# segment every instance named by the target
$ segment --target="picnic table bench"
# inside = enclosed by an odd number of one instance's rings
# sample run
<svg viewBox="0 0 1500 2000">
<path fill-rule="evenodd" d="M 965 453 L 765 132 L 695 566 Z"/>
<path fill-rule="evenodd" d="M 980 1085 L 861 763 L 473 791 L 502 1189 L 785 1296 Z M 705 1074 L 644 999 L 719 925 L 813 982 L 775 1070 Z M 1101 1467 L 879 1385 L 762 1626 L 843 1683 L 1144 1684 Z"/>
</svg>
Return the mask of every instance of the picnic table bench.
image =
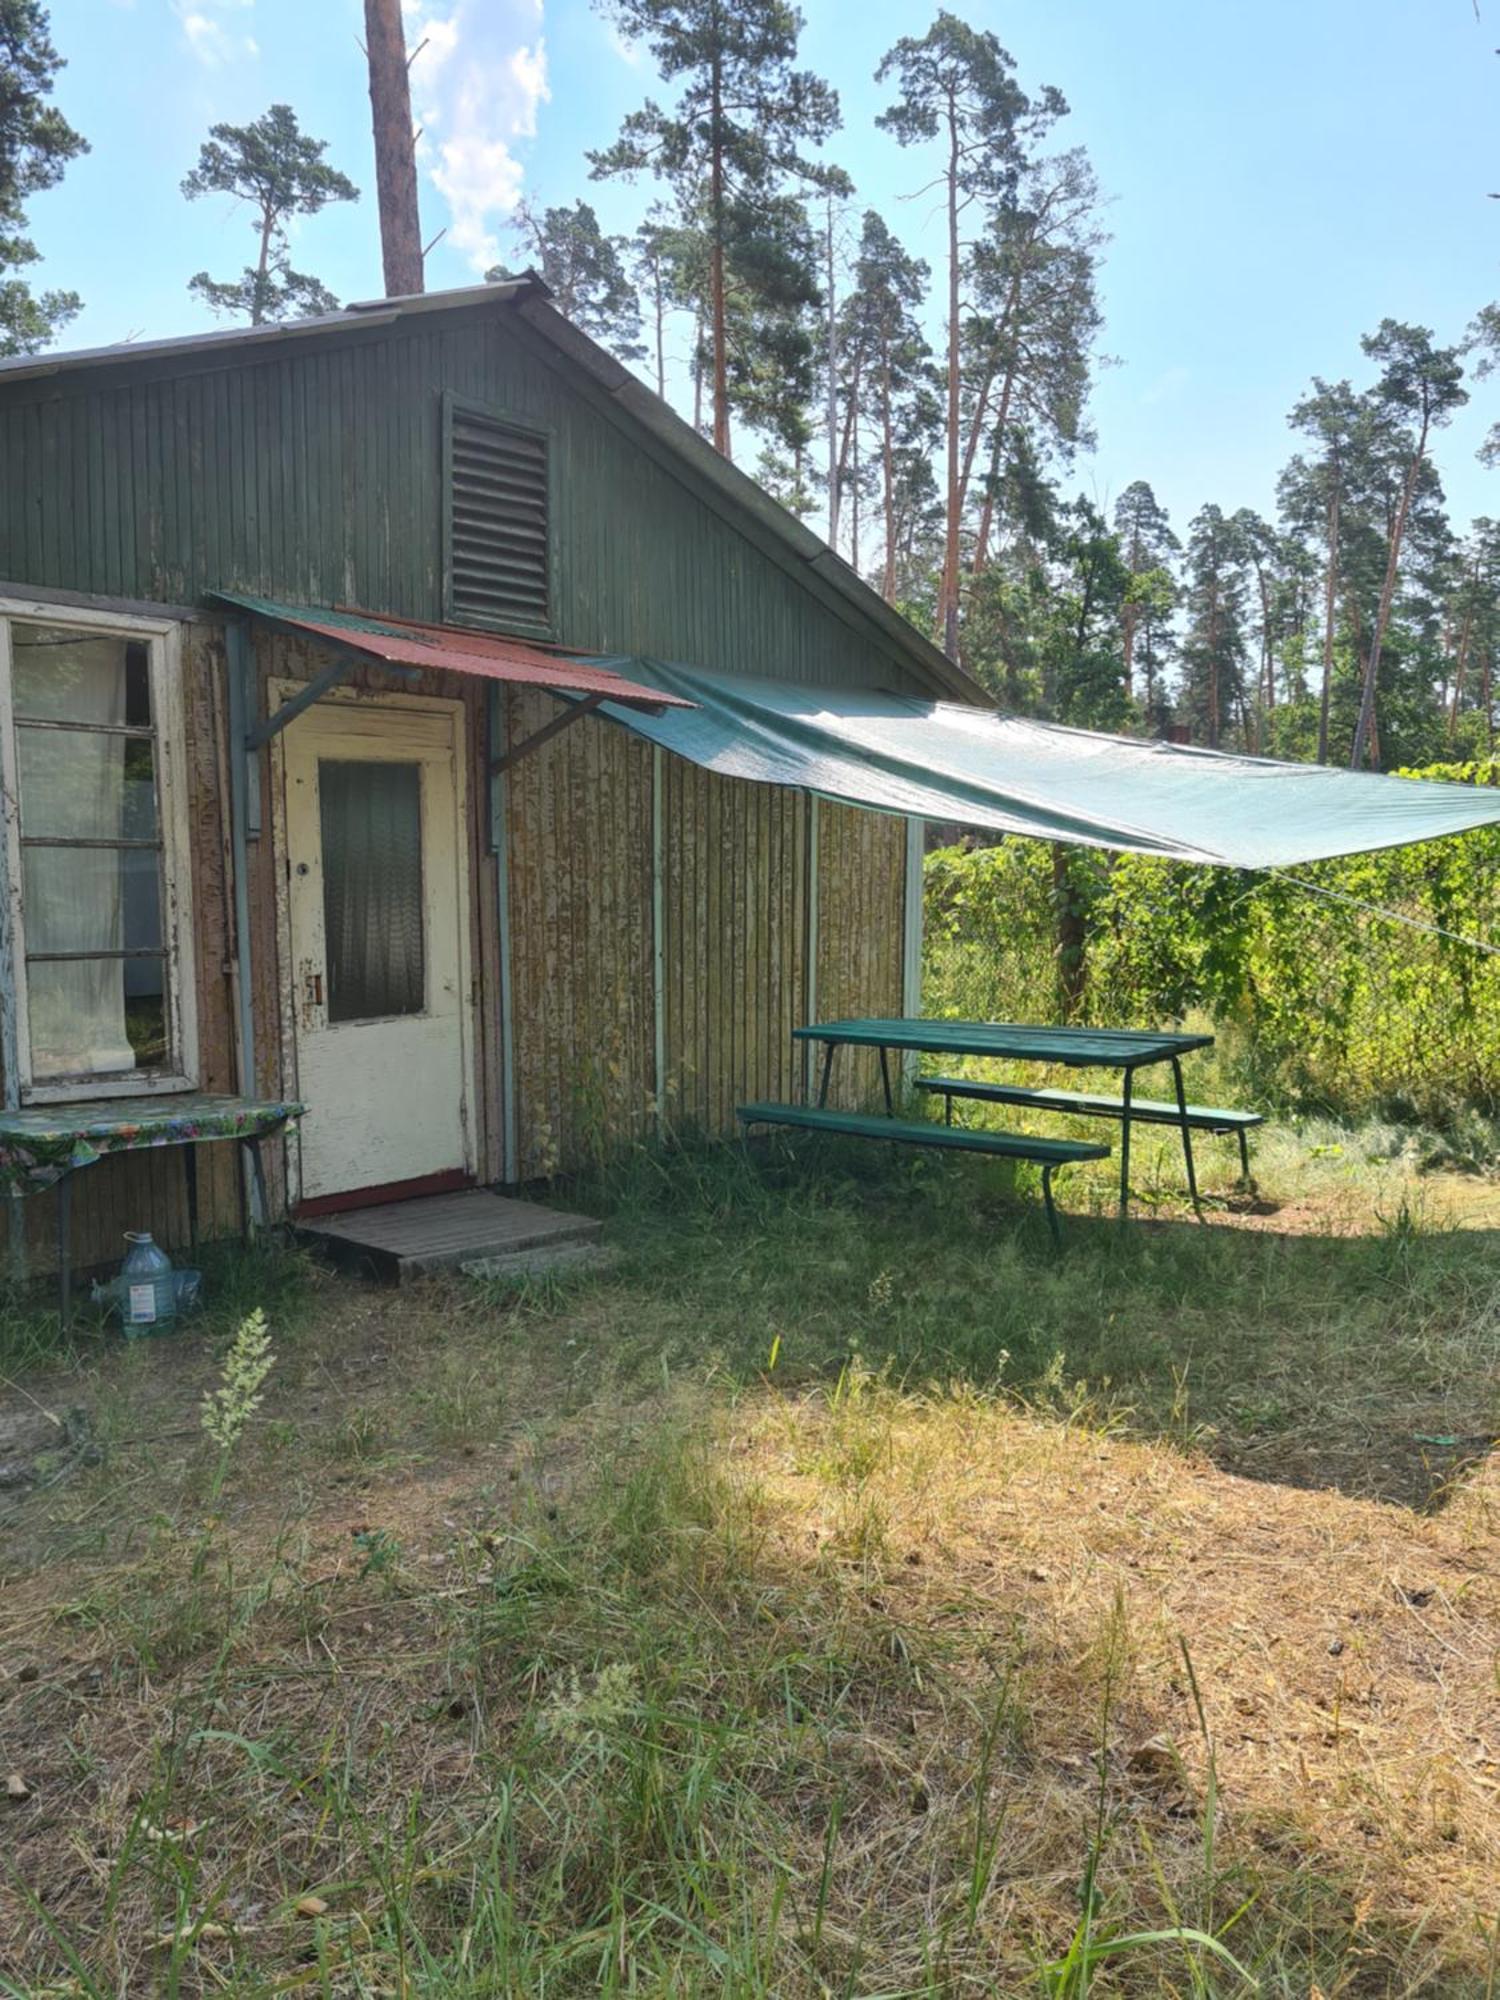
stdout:
<svg viewBox="0 0 1500 2000">
<path fill-rule="evenodd" d="M 1192 1146 L 1194 1129 L 1238 1137 L 1243 1170 L 1249 1178 L 1247 1131 L 1264 1121 L 1259 1113 L 1187 1104 L 1180 1061 L 1188 1052 L 1212 1046 L 1212 1035 L 902 1017 L 870 1017 L 816 1023 L 794 1029 L 794 1039 L 821 1044 L 824 1052 L 816 1106 L 760 1103 L 736 1107 L 743 1124 L 769 1124 L 1029 1160 L 1043 1166 L 1043 1191 L 1054 1239 L 1060 1238 L 1051 1192 L 1051 1174 L 1058 1165 L 1107 1156 L 1111 1148 L 954 1125 L 953 1099 L 964 1098 L 1116 1120 L 1122 1125 L 1119 1212 L 1122 1224 L 1128 1212 L 1131 1132 L 1135 1122 L 1176 1125 L 1181 1135 L 1189 1195 L 1201 1219 Z M 946 1096 L 946 1117 L 942 1126 L 896 1118 L 889 1054 L 893 1051 L 1120 1070 L 1121 1096 L 1023 1086 L 955 1076 L 917 1077 L 917 1089 Z M 840 1048 L 869 1047 L 878 1052 L 886 1116 L 829 1111 L 827 1104 L 834 1062 Z M 1136 1071 L 1163 1063 L 1170 1068 L 1176 1092 L 1171 1101 L 1135 1098 Z"/>
<path fill-rule="evenodd" d="M 1254 1111 L 1186 1105 L 1182 1112 L 1175 1102 L 1123 1098 L 1051 1088 L 1035 1088 L 968 1078 L 921 1076 L 915 1079 L 916 1090 L 944 1096 L 946 1123 L 952 1124 L 954 1098 L 1027 1107 L 1081 1116 L 1097 1116 L 1150 1124 L 1179 1124 L 1184 1117 L 1189 1128 L 1216 1136 L 1235 1136 L 1238 1140 L 1243 1178 L 1249 1180 L 1248 1132 L 1266 1122 L 1263 1114 Z"/>
<path fill-rule="evenodd" d="M 1056 1246 L 1061 1247 L 1061 1234 L 1051 1187 L 1052 1174 L 1058 1166 L 1110 1156 L 1110 1146 L 1096 1143 L 1050 1139 L 884 1116 L 842 1112 L 822 1107 L 761 1101 L 737 1107 L 736 1117 L 745 1125 L 772 1125 L 821 1132 L 836 1136 L 872 1138 L 892 1143 L 1024 1160 L 1042 1167 L 1042 1190 L 1047 1220 Z"/>
</svg>

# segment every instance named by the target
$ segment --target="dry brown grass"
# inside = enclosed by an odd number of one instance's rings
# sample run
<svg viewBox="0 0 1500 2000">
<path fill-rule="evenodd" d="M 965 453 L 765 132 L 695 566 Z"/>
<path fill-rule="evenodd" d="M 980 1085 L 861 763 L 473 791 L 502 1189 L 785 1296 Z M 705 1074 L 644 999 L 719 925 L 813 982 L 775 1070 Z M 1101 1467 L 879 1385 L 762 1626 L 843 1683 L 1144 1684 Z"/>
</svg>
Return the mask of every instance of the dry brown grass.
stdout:
<svg viewBox="0 0 1500 2000">
<path fill-rule="evenodd" d="M 107 1458 L 9 1515 L 0 1601 L 0 1769 L 25 1781 L 0 1823 L 0 1992 L 59 1994 L 551 1996 L 604 1992 L 706 1996 L 1239 1995 L 1248 1983 L 1190 1933 L 1215 1937 L 1278 2000 L 1495 2000 L 1500 1889 L 1500 1469 L 1473 1444 L 1442 1454 L 1443 1490 L 1374 1462 L 1429 1429 L 1481 1433 L 1495 1411 L 1490 1216 L 1464 1241 L 1377 1225 L 1365 1249 L 1330 1231 L 1326 1250 L 1204 1231 L 1032 1265 L 952 1206 L 943 1181 L 943 1290 L 920 1290 L 923 1215 L 870 1228 L 868 1193 L 734 1236 L 673 1210 L 671 1263 L 630 1265 L 607 1284 L 506 1302 L 458 1286 L 384 1295 L 323 1277 L 277 1333 L 282 1365 L 210 1520 L 211 1453 L 195 1415 L 220 1351 L 179 1339 L 28 1377 L 27 1391 L 60 1408 L 87 1396 Z M 955 1272 L 972 1304 L 971 1356 L 1023 1325 L 1085 1324 L 1092 1300 L 1109 1323 L 1088 1388 L 1073 1389 L 1074 1357 L 1035 1368 L 1021 1397 L 960 1371 L 904 1390 L 894 1356 L 952 1322 Z M 1208 1428 L 1173 1376 L 1160 1385 L 1158 1435 L 1128 1435 L 1117 1383 L 1160 1351 L 1222 1361 Z M 1085 1964 L 1080 1882 L 1092 1872 L 1091 1939 L 1156 1928 L 1182 1935 Z M 888 1357 L 819 1371 L 808 1362 L 825 1327 Z M 728 1364 L 732 1338 L 762 1363 L 787 1329 L 771 1382 Z M 1268 1410 L 1262 1430 L 1230 1433 L 1250 1390 Z M 1411 1491 L 1416 1508 L 1361 1496 Z"/>
</svg>

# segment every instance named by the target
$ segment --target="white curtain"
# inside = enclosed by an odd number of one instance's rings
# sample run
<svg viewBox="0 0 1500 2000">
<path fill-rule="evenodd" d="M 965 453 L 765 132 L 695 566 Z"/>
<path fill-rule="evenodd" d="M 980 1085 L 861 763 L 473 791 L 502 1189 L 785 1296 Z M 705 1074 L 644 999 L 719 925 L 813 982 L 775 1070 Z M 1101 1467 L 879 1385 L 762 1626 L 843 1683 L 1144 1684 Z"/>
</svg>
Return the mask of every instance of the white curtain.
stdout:
<svg viewBox="0 0 1500 2000">
<path fill-rule="evenodd" d="M 64 839 L 118 839 L 124 831 L 126 737 L 83 730 L 26 729 L 24 717 L 122 725 L 126 719 L 125 642 L 41 628 L 13 628 L 13 700 L 17 721 L 22 833 Z M 34 963 L 27 970 L 32 1071 L 35 1076 L 131 1070 L 136 1060 L 126 1031 L 124 961 L 117 958 Z M 119 951 L 124 945 L 121 850 L 30 846 L 24 850 L 23 913 L 27 951 Z"/>
</svg>

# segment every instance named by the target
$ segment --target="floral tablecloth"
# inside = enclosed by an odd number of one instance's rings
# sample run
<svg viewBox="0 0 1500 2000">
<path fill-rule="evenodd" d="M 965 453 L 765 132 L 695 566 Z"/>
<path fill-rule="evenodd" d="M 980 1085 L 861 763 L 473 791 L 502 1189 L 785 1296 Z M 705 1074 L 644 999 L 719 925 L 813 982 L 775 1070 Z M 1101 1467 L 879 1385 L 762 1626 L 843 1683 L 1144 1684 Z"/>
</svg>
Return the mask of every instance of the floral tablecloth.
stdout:
<svg viewBox="0 0 1500 2000">
<path fill-rule="evenodd" d="M 78 1168 L 88 1166 L 108 1154 L 212 1140 L 245 1140 L 265 1136 L 304 1114 L 306 1106 L 292 1101 L 258 1100 L 227 1095 L 185 1094 L 157 1099 L 134 1097 L 0 1111 L 0 1196 L 28 1195 L 44 1190 Z"/>
</svg>

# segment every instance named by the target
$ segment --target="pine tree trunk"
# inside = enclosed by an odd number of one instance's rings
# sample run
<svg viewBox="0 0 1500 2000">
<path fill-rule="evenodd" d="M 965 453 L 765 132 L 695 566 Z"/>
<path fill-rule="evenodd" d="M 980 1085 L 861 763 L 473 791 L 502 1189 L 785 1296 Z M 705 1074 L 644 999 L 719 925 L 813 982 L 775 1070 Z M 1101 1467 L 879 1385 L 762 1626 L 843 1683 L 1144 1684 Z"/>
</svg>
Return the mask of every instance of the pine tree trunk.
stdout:
<svg viewBox="0 0 1500 2000">
<path fill-rule="evenodd" d="M 1383 645 L 1391 613 L 1398 574 L 1400 552 L 1411 502 L 1424 457 L 1430 419 L 1424 411 L 1416 449 L 1407 469 L 1396 517 L 1390 533 L 1387 565 L 1377 612 L 1376 624 L 1363 681 L 1360 708 L 1351 752 L 1350 767 L 1358 770 L 1370 740 L 1374 720 L 1377 679 Z"/>
<path fill-rule="evenodd" d="M 1325 615 L 1317 761 L 1327 764 L 1329 755 L 1329 732 L 1332 672 L 1336 618 L 1336 600 L 1340 511 L 1340 493 L 1336 484 L 1329 502 L 1327 534 L 1327 564 L 1325 584 Z"/>
<path fill-rule="evenodd" d="M 825 253 L 827 299 L 826 304 L 826 352 L 827 384 L 826 407 L 828 469 L 829 545 L 837 551 L 841 497 L 837 475 L 838 434 L 838 367 L 839 355 L 835 287 L 834 233 L 833 227 L 834 199 L 831 193 L 827 198 Z"/>
<path fill-rule="evenodd" d="M 711 86 L 711 134 L 710 206 L 712 222 L 711 267 L 713 444 L 725 458 L 731 457 L 727 370 L 727 330 L 724 227 L 725 202 L 723 132 L 722 75 L 717 53 L 714 58 Z"/>
<path fill-rule="evenodd" d="M 366 42 L 385 291 L 388 298 L 420 294 L 425 288 L 408 64 L 400 0 L 365 0 Z"/>
<path fill-rule="evenodd" d="M 896 523 L 894 493 L 893 425 L 889 341 L 883 338 L 881 353 L 880 395 L 883 498 L 885 553 L 881 593 L 888 602 L 894 602 L 896 565 Z"/>
<path fill-rule="evenodd" d="M 1457 723 L 1465 680 L 1471 633 L 1473 610 L 1472 604 L 1467 606 L 1456 655 L 1451 707 L 1449 713 L 1447 734 L 1450 745 L 1456 740 Z"/>
<path fill-rule="evenodd" d="M 959 327 L 960 285 L 958 205 L 959 141 L 956 104 L 950 100 L 948 115 L 949 159 L 947 175 L 948 273 L 947 490 L 944 556 L 937 605 L 938 640 L 951 659 L 957 657 L 960 518 L 959 404 L 960 400 Z"/>
<path fill-rule="evenodd" d="M 1069 867 L 1069 851 L 1066 843 L 1054 842 L 1052 846 L 1052 869 L 1059 1004 L 1063 1022 L 1069 1022 L 1081 1008 L 1087 983 L 1087 934 L 1085 920 L 1073 890 Z"/>
</svg>

